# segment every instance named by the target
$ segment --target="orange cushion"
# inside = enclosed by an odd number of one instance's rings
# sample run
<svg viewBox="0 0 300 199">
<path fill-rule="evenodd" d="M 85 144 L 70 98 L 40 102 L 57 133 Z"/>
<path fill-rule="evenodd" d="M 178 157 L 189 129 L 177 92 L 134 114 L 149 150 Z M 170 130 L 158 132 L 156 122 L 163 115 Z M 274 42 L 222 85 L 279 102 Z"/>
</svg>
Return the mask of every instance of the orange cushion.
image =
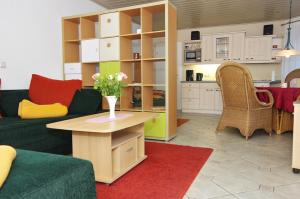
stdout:
<svg viewBox="0 0 300 199">
<path fill-rule="evenodd" d="M 32 77 L 29 90 L 29 96 L 32 102 L 42 105 L 47 104 L 60 103 L 68 107 L 69 107 L 70 104 L 76 91 L 77 90 L 81 89 L 82 85 L 82 81 L 80 80 L 56 80 L 47 78 L 39 75 L 33 74 Z"/>
</svg>

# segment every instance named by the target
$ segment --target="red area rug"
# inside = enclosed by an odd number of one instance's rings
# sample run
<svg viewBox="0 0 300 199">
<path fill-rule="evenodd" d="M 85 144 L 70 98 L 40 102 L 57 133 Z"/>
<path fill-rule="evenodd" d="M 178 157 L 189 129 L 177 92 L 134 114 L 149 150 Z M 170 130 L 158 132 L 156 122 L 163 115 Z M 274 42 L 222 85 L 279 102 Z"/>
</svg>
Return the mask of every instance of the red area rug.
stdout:
<svg viewBox="0 0 300 199">
<path fill-rule="evenodd" d="M 148 158 L 129 172 L 109 186 L 105 184 L 99 183 L 96 184 L 97 194 L 97 199 L 181 199 L 185 194 L 194 179 L 209 157 L 212 152 L 212 149 L 166 144 L 150 142 L 146 142 L 145 148 Z"/>
<path fill-rule="evenodd" d="M 178 118 L 177 121 L 177 127 L 178 127 L 189 121 L 189 119 Z"/>
</svg>

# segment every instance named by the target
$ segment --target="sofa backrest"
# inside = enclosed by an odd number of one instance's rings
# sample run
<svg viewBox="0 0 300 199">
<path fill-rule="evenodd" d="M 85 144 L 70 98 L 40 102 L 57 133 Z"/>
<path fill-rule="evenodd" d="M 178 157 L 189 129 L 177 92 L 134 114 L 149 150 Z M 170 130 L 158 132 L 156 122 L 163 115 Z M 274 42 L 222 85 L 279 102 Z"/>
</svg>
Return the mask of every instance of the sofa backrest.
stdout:
<svg viewBox="0 0 300 199">
<path fill-rule="evenodd" d="M 29 99 L 29 97 L 28 90 L 1 90 L 0 93 L 0 105 L 2 113 L 3 116 L 10 117 L 14 117 L 18 116 L 18 110 L 19 102 L 23 100 L 24 99 Z"/>
<path fill-rule="evenodd" d="M 78 114 L 82 115 L 93 114 L 100 112 L 102 112 L 102 97 L 100 93 L 93 89 L 82 89 L 78 91 L 76 91 L 76 92 L 71 103 L 69 107 L 68 114 Z M 6 117 L 17 117 L 18 115 L 18 111 L 19 101 L 20 103 L 23 99 L 27 99 L 30 100 L 29 94 L 28 90 L 0 90 L 0 112 L 1 110 L 3 116 Z"/>
</svg>

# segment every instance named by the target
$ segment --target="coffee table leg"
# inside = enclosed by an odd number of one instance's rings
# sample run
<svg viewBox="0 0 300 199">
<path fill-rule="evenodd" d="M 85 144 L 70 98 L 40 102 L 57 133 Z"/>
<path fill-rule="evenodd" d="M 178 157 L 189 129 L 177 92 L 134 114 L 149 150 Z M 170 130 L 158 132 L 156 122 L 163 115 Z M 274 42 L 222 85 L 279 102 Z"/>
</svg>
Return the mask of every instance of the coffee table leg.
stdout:
<svg viewBox="0 0 300 199">
<path fill-rule="evenodd" d="M 112 178 L 112 163 L 111 144 L 112 140 L 111 137 L 111 133 L 100 134 L 100 133 L 83 132 L 79 132 L 73 131 L 72 136 L 73 153 L 73 157 L 84 159 L 92 162 L 95 174 L 96 181 L 110 181 Z"/>
</svg>

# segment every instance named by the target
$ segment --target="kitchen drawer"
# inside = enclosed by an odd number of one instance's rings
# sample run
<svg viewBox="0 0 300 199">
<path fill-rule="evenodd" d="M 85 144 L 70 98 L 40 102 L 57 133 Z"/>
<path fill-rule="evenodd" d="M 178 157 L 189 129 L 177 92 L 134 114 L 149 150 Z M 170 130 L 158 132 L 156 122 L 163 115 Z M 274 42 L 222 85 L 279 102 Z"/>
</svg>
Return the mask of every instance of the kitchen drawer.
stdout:
<svg viewBox="0 0 300 199">
<path fill-rule="evenodd" d="M 199 108 L 200 102 L 199 98 L 197 99 L 183 99 L 182 104 L 182 108 L 185 110 L 198 110 Z"/>
<path fill-rule="evenodd" d="M 187 99 L 194 98 L 199 98 L 200 94 L 200 89 L 196 87 L 183 87 L 182 90 L 182 98 L 189 98 Z"/>
<path fill-rule="evenodd" d="M 115 13 L 110 13 L 101 15 L 100 18 L 100 34 L 101 38 L 108 37 L 112 37 L 119 36 L 120 31 L 119 29 L 120 25 L 119 14 L 118 12 L 113 12 Z"/>
<path fill-rule="evenodd" d="M 137 161 L 137 138 L 135 138 L 120 146 L 120 167 L 121 171 L 126 169 L 130 167 L 132 165 Z"/>
<path fill-rule="evenodd" d="M 200 85 L 200 89 L 215 89 L 219 88 L 218 84 L 216 83 L 201 83 Z"/>
<path fill-rule="evenodd" d="M 182 83 L 182 87 L 187 88 L 199 88 L 200 84 L 198 83 Z"/>
<path fill-rule="evenodd" d="M 119 37 L 116 37 L 112 38 L 100 39 L 100 61 L 113 61 L 120 60 L 120 42 Z"/>
<path fill-rule="evenodd" d="M 64 64 L 64 73 L 67 74 L 77 74 L 81 73 L 81 64 L 79 63 L 67 63 L 69 64 Z"/>
<path fill-rule="evenodd" d="M 82 80 L 82 74 L 65 74 L 65 80 Z"/>
<path fill-rule="evenodd" d="M 147 137 L 154 138 L 165 138 L 166 134 L 166 114 L 164 113 L 159 113 L 157 117 L 154 119 L 148 120 L 150 121 L 145 122 L 144 127 L 145 136 Z"/>
<path fill-rule="evenodd" d="M 99 50 L 100 40 L 98 39 L 92 39 L 88 40 L 83 40 L 81 43 L 81 55 L 82 63 L 88 63 L 99 62 L 100 58 L 100 54 Z"/>
</svg>

